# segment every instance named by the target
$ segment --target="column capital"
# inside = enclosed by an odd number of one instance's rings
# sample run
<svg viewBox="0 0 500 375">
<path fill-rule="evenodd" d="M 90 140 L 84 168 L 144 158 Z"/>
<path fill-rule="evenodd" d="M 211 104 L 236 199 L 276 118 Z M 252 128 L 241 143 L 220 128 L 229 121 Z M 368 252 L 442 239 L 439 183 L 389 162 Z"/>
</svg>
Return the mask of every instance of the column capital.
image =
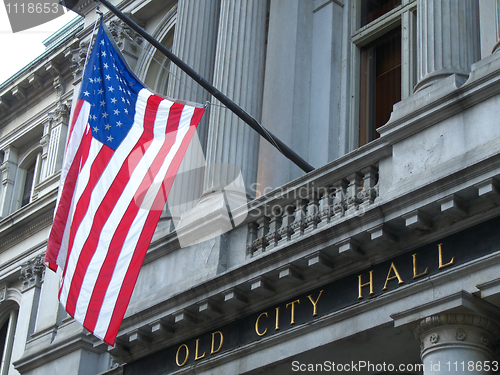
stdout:
<svg viewBox="0 0 500 375">
<path fill-rule="evenodd" d="M 424 318 L 416 324 L 414 331 L 415 336 L 421 343 L 421 354 L 422 358 L 433 352 L 441 350 L 471 350 L 477 352 L 484 352 L 485 357 L 491 356 L 493 352 L 493 345 L 500 336 L 500 327 L 498 323 L 484 316 L 468 313 L 441 313 Z"/>
<path fill-rule="evenodd" d="M 40 287 L 42 281 L 44 276 L 45 270 L 45 266 L 43 262 L 44 258 L 44 254 L 41 254 L 30 260 L 26 262 L 21 265 L 21 274 L 20 279 L 23 280 L 23 292 L 31 287 L 36 286 Z"/>
</svg>

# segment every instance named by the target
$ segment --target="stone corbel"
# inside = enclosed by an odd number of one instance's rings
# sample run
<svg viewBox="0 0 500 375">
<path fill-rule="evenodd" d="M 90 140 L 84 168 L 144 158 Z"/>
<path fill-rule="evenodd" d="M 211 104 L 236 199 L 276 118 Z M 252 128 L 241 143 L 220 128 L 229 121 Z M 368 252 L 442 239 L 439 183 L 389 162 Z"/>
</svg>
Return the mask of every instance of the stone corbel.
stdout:
<svg viewBox="0 0 500 375">
<path fill-rule="evenodd" d="M 30 85 L 31 85 L 37 89 L 41 88 L 43 85 L 42 79 L 41 78 L 37 73 L 33 73 L 28 77 L 28 81 Z"/>
<path fill-rule="evenodd" d="M 11 107 L 10 103 L 4 99 L 2 98 L 0 98 L 0 111 L 1 109 L 4 113 L 8 113 L 10 111 Z"/>
<path fill-rule="evenodd" d="M 66 87 L 65 82 L 61 75 L 56 75 L 58 76 L 54 77 L 53 84 L 53 86 L 57 93 L 57 96 L 60 97 L 65 93 L 65 89 Z"/>
<path fill-rule="evenodd" d="M 144 39 L 121 20 L 112 20 L 109 25 L 109 29 L 114 38 L 116 43 L 118 47 L 122 53 L 136 59 L 138 58 L 140 50 L 140 46 Z"/>
<path fill-rule="evenodd" d="M 51 121 L 51 129 L 60 124 L 68 124 L 70 112 L 70 110 L 69 106 L 67 102 L 61 101 L 59 100 L 56 105 L 56 108 L 52 111 L 50 112 L 48 116 Z"/>
<path fill-rule="evenodd" d="M 20 101 L 25 101 L 26 99 L 26 94 L 25 89 L 24 89 L 18 85 L 16 85 L 12 90 L 12 95 L 18 99 Z"/>
<path fill-rule="evenodd" d="M 49 61 L 45 66 L 46 71 L 50 73 L 53 76 L 51 77 L 56 77 L 61 74 L 60 73 L 59 65 L 52 61 Z"/>
<path fill-rule="evenodd" d="M 23 280 L 23 291 L 24 291 L 34 286 L 40 287 L 44 277 L 45 270 L 45 266 L 43 262 L 44 254 L 36 256 L 36 257 L 21 265 L 21 274 L 20 279 Z"/>
<path fill-rule="evenodd" d="M 88 48 L 88 40 L 83 40 L 79 42 L 79 47 L 71 50 L 71 55 L 72 55 L 71 59 L 73 64 L 72 65 L 71 70 L 73 74 L 74 78 L 73 84 L 75 85 L 81 80 L 83 73 L 83 67 L 85 60 L 86 55 Z"/>
</svg>

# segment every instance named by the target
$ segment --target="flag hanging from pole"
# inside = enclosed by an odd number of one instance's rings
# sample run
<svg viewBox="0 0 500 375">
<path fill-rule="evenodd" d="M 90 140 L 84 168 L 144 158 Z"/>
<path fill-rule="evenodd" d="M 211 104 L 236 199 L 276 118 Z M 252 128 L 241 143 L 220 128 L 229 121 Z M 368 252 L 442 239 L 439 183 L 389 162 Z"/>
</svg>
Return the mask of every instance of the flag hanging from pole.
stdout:
<svg viewBox="0 0 500 375">
<path fill-rule="evenodd" d="M 72 116 L 53 224 L 48 242 L 45 262 L 52 271 L 60 270 L 59 300 L 69 314 L 96 336 L 109 345 L 113 345 L 128 304 L 145 255 L 153 235 L 165 202 L 182 159 L 204 111 L 201 106 L 174 102 L 154 94 L 141 83 L 130 70 L 101 23 L 94 46 L 83 76 L 79 95 Z"/>
</svg>

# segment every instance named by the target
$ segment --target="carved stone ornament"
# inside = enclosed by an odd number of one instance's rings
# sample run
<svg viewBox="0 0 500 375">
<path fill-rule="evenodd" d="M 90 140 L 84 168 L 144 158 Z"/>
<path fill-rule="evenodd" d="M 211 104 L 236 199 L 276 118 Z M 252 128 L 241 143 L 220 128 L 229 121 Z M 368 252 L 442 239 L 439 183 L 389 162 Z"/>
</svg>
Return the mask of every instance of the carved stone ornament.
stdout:
<svg viewBox="0 0 500 375">
<path fill-rule="evenodd" d="M 82 77 L 83 71 L 83 67 L 85 62 L 85 58 L 88 50 L 88 40 L 83 40 L 79 42 L 79 47 L 71 51 L 72 55 L 71 59 L 73 63 L 71 69 L 73 73 L 74 77 L 74 81 L 77 82 Z"/>
<path fill-rule="evenodd" d="M 481 336 L 481 341 L 483 345 L 488 346 L 489 346 L 491 342 L 489 338 L 484 335 Z"/>
<path fill-rule="evenodd" d="M 118 47 L 122 53 L 127 54 L 135 58 L 139 56 L 140 46 L 144 39 L 121 20 L 112 20 L 109 24 L 108 28 L 110 32 L 114 38 L 116 43 Z"/>
<path fill-rule="evenodd" d="M 424 319 L 417 323 L 414 332 L 417 339 L 421 342 L 422 346 L 421 352 L 423 357 L 428 352 L 439 350 L 443 347 L 454 347 L 458 346 L 472 350 L 482 350 L 491 354 L 490 342 L 495 342 L 500 335 L 500 328 L 498 324 L 492 320 L 486 317 L 474 314 L 454 313 L 444 313 L 431 316 Z"/>
<path fill-rule="evenodd" d="M 40 286 L 44 276 L 45 270 L 45 266 L 43 262 L 44 258 L 44 254 L 36 256 L 36 257 L 21 265 L 21 274 L 20 279 L 23 280 L 23 291 L 33 286 Z"/>
<path fill-rule="evenodd" d="M 56 108 L 48 114 L 49 119 L 53 122 L 52 127 L 59 124 L 67 124 L 69 119 L 70 112 L 70 108 L 67 103 L 61 101 L 57 101 Z"/>
<path fill-rule="evenodd" d="M 439 335 L 437 333 L 433 333 L 429 338 L 429 340 L 432 344 L 436 344 L 439 340 Z"/>
<path fill-rule="evenodd" d="M 6 300 L 7 294 L 7 286 L 8 285 L 4 284 L 0 286 L 0 302 L 2 302 Z"/>
<path fill-rule="evenodd" d="M 467 336 L 465 331 L 464 330 L 459 328 L 456 332 L 456 339 L 459 341 L 464 341 Z"/>
</svg>

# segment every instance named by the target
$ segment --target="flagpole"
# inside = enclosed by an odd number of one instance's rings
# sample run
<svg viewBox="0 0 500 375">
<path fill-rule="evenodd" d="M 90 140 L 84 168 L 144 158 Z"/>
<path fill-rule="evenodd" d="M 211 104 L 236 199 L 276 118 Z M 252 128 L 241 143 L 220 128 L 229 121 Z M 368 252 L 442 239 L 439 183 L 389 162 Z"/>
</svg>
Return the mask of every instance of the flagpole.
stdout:
<svg viewBox="0 0 500 375">
<path fill-rule="evenodd" d="M 235 114 L 252 128 L 272 145 L 278 149 L 281 153 L 305 172 L 312 172 L 314 168 L 284 143 L 261 125 L 250 115 L 234 102 L 222 93 L 183 61 L 144 30 L 131 19 L 114 6 L 107 0 L 96 0 L 104 5 L 119 18 L 149 42 L 168 58 L 176 65 L 205 89 Z"/>
</svg>

